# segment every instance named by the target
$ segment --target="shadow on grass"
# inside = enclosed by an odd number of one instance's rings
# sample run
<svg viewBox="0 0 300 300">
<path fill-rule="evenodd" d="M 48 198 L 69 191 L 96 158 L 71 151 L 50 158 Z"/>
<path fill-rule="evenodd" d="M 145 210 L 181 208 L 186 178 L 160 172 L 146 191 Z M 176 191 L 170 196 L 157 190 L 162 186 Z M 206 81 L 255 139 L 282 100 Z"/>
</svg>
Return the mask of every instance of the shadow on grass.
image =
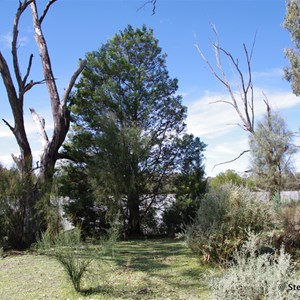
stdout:
<svg viewBox="0 0 300 300">
<path fill-rule="evenodd" d="M 135 297 L 132 299 L 140 299 L 141 296 L 145 296 L 149 297 L 149 296 L 154 294 L 151 289 L 151 288 L 147 287 L 139 288 L 135 290 L 133 289 L 129 290 L 125 290 L 122 288 L 113 288 L 109 285 L 105 284 L 107 285 L 103 285 L 91 288 L 81 290 L 80 294 L 84 297 L 100 294 L 104 296 L 108 296 L 113 299 L 120 298 L 124 298 L 125 294 L 127 299 L 129 296 L 131 300 L 132 298 L 130 297 Z"/>
<path fill-rule="evenodd" d="M 80 259 L 92 259 L 94 267 L 91 269 L 91 273 L 95 279 L 88 280 L 87 284 L 79 291 L 83 298 L 99 294 L 110 297 L 113 299 L 122 298 L 126 295 L 126 299 L 153 299 L 150 297 L 161 296 L 162 290 L 166 288 L 174 294 L 177 288 L 187 290 L 191 288 L 198 291 L 199 287 L 203 288 L 202 284 L 199 285 L 199 280 L 204 269 L 193 265 L 189 266 L 187 262 L 191 260 L 192 254 L 183 242 L 174 241 L 169 239 L 157 239 L 155 240 L 150 240 L 124 241 L 118 242 L 113 255 L 106 255 L 101 252 L 99 245 L 91 245 L 77 249 L 76 256 Z M 105 272 L 109 272 L 111 280 L 104 276 Z M 138 274 L 136 278 L 134 274 Z M 148 283 L 147 278 L 150 279 Z"/>
<path fill-rule="evenodd" d="M 186 256 L 187 258 L 190 254 L 188 250 L 184 247 L 183 243 L 167 239 L 162 240 L 146 240 L 142 241 L 120 242 L 116 251 L 117 255 L 113 259 L 119 266 L 124 267 L 129 267 L 134 270 L 146 272 L 163 269 L 170 268 L 170 264 L 165 263 L 175 257 Z"/>
</svg>

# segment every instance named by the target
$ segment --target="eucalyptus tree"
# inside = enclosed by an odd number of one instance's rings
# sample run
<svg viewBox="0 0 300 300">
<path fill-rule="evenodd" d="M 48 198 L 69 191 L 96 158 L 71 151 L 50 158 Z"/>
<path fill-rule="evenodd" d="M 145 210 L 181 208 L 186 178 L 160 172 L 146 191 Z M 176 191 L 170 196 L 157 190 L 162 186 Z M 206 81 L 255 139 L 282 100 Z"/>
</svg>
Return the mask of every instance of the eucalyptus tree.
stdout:
<svg viewBox="0 0 300 300">
<path fill-rule="evenodd" d="M 175 169 L 180 155 L 178 144 L 185 127 L 186 108 L 182 104 L 181 96 L 176 94 L 178 86 L 177 79 L 170 78 L 166 65 L 166 56 L 158 45 L 158 40 L 154 37 L 152 29 L 144 27 L 135 29 L 129 26 L 95 51 L 86 54 L 87 64 L 77 85 L 77 90 L 73 100 L 74 104 L 73 109 L 75 123 L 70 147 L 81 160 L 85 162 L 92 177 L 92 181 L 99 199 L 109 207 L 118 209 L 123 217 L 125 228 L 129 234 L 141 234 L 141 221 L 157 201 L 157 195 L 161 193 L 164 184 Z"/>
<path fill-rule="evenodd" d="M 4 119 L 3 120 L 14 136 L 20 149 L 20 155 L 12 155 L 15 163 L 21 175 L 23 192 L 18 196 L 21 208 L 20 215 L 18 219 L 20 230 L 19 234 L 20 238 L 17 244 L 13 245 L 15 247 L 26 247 L 36 240 L 36 238 L 45 227 L 46 218 L 44 210 L 39 203 L 51 189 L 55 166 L 57 160 L 64 157 L 59 152 L 69 129 L 70 121 L 69 104 L 68 100 L 72 89 L 77 78 L 85 65 L 85 60 L 81 61 L 79 66 L 73 74 L 62 96 L 60 96 L 57 86 L 51 62 L 51 57 L 47 45 L 42 26 L 51 6 L 57 1 L 55 0 L 49 0 L 43 10 L 39 11 L 36 0 L 24 0 L 19 3 L 12 27 L 12 41 L 11 45 L 12 63 L 11 67 L 0 50 L 0 71 L 6 91 L 13 118 L 13 124 Z M 38 84 L 43 84 L 47 85 L 49 101 L 51 105 L 54 126 L 52 136 L 49 138 L 45 128 L 45 120 L 32 107 L 30 111 L 40 133 L 42 144 L 42 150 L 37 166 L 33 165 L 33 157 L 31 145 L 30 145 L 24 122 L 24 104 L 26 93 Z M 31 72 L 34 61 L 33 53 L 29 55 L 27 67 L 22 72 L 19 61 L 20 61 L 18 50 L 19 26 L 21 19 L 25 12 L 30 9 L 31 10 L 35 41 L 39 51 L 43 73 L 43 77 L 38 79 L 31 78 Z M 38 176 L 35 175 L 35 170 L 38 170 Z M 49 203 L 49 197 L 46 203 L 46 207 Z"/>
</svg>

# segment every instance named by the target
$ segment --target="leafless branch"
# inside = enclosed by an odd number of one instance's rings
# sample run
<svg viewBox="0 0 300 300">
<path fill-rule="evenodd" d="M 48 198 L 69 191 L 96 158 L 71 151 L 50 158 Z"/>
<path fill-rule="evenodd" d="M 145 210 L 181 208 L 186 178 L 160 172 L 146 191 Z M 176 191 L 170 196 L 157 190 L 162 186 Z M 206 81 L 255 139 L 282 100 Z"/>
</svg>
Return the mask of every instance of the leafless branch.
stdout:
<svg viewBox="0 0 300 300">
<path fill-rule="evenodd" d="M 149 4 L 152 4 L 153 6 L 152 11 L 152 15 L 155 15 L 156 11 L 156 8 L 157 0 L 148 0 L 150 1 L 146 1 L 138 10 L 138 11 L 142 9 Z"/>
<path fill-rule="evenodd" d="M 18 36 L 19 30 L 18 32 L 19 21 L 22 14 L 33 0 L 21 2 L 19 2 L 19 7 L 14 20 L 13 29 L 12 48 L 11 53 L 12 51 L 13 63 L 16 78 L 18 83 L 19 89 L 21 91 L 23 87 L 23 83 L 21 77 L 21 72 L 20 72 L 18 59 L 17 52 L 17 46 Z"/>
<path fill-rule="evenodd" d="M 14 127 L 13 127 L 4 119 L 2 119 L 4 123 L 8 126 L 11 131 L 14 132 Z"/>
<path fill-rule="evenodd" d="M 30 73 L 31 68 L 33 59 L 33 54 L 31 54 L 29 58 L 29 60 L 27 70 L 25 75 L 23 79 L 22 85 L 25 86 L 26 83 L 29 75 Z"/>
<path fill-rule="evenodd" d="M 266 105 L 267 111 L 267 115 L 269 116 L 271 112 L 271 106 L 270 106 L 268 98 L 264 92 L 262 92 L 264 97 L 264 99 L 263 100 Z"/>
<path fill-rule="evenodd" d="M 214 168 L 221 165 L 226 164 L 233 162 L 237 160 L 241 157 L 246 153 L 250 152 L 250 150 L 245 150 L 241 153 L 235 158 L 231 160 L 224 162 L 216 164 L 214 166 L 212 170 L 214 170 Z"/>
<path fill-rule="evenodd" d="M 63 108 L 65 107 L 71 91 L 74 85 L 76 80 L 86 65 L 86 60 L 81 60 L 81 61 L 77 69 L 72 76 L 68 85 L 62 98 L 61 104 L 61 108 Z"/>
<path fill-rule="evenodd" d="M 234 104 L 228 101 L 222 100 L 219 100 L 215 101 L 209 102 L 209 104 L 224 103 L 232 106 L 235 108 Z"/>
<path fill-rule="evenodd" d="M 35 81 L 35 82 L 31 80 L 24 88 L 24 93 L 25 93 L 30 90 L 33 86 L 40 84 L 43 84 L 48 80 L 44 79 L 40 81 Z"/>
<path fill-rule="evenodd" d="M 47 13 L 50 7 L 53 3 L 57 1 L 58 0 L 50 0 L 47 4 L 42 15 L 39 19 L 39 21 L 40 25 L 43 21 L 43 20 Z"/>
<path fill-rule="evenodd" d="M 220 46 L 219 43 L 218 33 L 216 28 L 214 24 L 211 24 L 213 32 L 214 32 L 216 39 L 214 43 L 212 43 L 216 60 L 217 70 L 211 64 L 200 49 L 200 48 L 197 44 L 195 45 L 197 50 L 200 54 L 202 58 L 209 68 L 212 73 L 216 78 L 219 81 L 224 85 L 228 92 L 231 99 L 231 101 L 217 101 L 214 103 L 223 103 L 231 105 L 235 110 L 243 124 L 242 128 L 246 131 L 253 133 L 254 131 L 254 116 L 253 87 L 251 73 L 251 61 L 253 50 L 255 44 L 256 34 L 249 56 L 245 43 L 243 46 L 246 59 L 248 77 L 245 81 L 245 77 L 239 64 L 239 60 L 234 58 L 231 53 Z M 235 94 L 230 83 L 227 78 L 227 76 L 222 64 L 221 57 L 223 55 L 225 55 L 233 65 L 235 70 L 238 74 L 239 80 L 241 85 L 241 89 L 240 100 L 237 99 Z"/>
<path fill-rule="evenodd" d="M 60 102 L 59 95 L 55 81 L 51 64 L 50 56 L 48 51 L 47 44 L 42 31 L 40 22 L 38 18 L 38 13 L 37 8 L 36 1 L 31 3 L 32 16 L 35 32 L 35 38 L 37 45 L 39 49 L 42 65 L 43 69 L 44 77 L 45 78 L 51 101 L 51 105 L 54 124 L 55 128 L 60 126 L 59 122 L 59 116 Z M 49 1 L 50 5 L 55 1 Z"/>
<path fill-rule="evenodd" d="M 6 90 L 10 104 L 11 107 L 13 112 L 14 117 L 18 117 L 18 110 L 19 102 L 17 101 L 18 97 L 17 94 L 11 75 L 8 65 L 0 50 L 0 71 Z"/>
<path fill-rule="evenodd" d="M 47 146 L 49 142 L 49 140 L 47 134 L 45 130 L 45 122 L 44 118 L 43 118 L 39 115 L 36 112 L 33 108 L 28 109 L 30 110 L 32 117 L 34 121 L 37 126 L 40 136 L 43 149 L 44 150 Z"/>
</svg>

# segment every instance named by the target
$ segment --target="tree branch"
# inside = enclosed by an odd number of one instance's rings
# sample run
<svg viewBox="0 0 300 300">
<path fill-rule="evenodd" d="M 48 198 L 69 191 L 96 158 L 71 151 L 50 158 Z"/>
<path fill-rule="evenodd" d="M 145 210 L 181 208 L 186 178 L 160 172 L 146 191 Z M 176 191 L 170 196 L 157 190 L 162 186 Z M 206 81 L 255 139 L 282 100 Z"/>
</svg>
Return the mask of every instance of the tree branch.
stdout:
<svg viewBox="0 0 300 300">
<path fill-rule="evenodd" d="M 47 146 L 49 144 L 49 140 L 47 134 L 45 130 L 45 122 L 44 118 L 43 118 L 37 114 L 35 110 L 32 108 L 28 109 L 30 110 L 32 117 L 36 125 L 37 125 L 40 136 L 43 149 L 44 150 Z"/>
<path fill-rule="evenodd" d="M 22 3 L 20 0 L 19 5 L 16 15 L 14 20 L 13 31 L 12 48 L 11 53 L 12 51 L 13 63 L 14 69 L 19 88 L 19 92 L 21 92 L 23 88 L 23 82 L 21 78 L 21 73 L 19 67 L 18 57 L 17 52 L 17 46 L 18 36 L 19 30 L 18 32 L 19 21 L 22 14 L 26 9 L 32 2 L 33 0 L 26 1 L 26 0 Z"/>
<path fill-rule="evenodd" d="M 86 60 L 81 60 L 79 66 L 72 76 L 68 85 L 62 98 L 61 104 L 60 105 L 62 109 L 64 109 L 66 105 L 68 99 L 71 91 L 74 85 L 76 80 L 86 65 Z"/>
<path fill-rule="evenodd" d="M 27 81 L 28 77 L 29 76 L 32 65 L 33 57 L 34 57 L 32 53 L 29 58 L 29 60 L 27 70 L 22 82 L 23 86 L 25 86 Z"/>
<path fill-rule="evenodd" d="M 231 102 L 224 100 L 219 100 L 215 101 L 209 102 L 209 104 L 224 103 L 232 106 L 235 108 L 235 105 Z"/>
<path fill-rule="evenodd" d="M 45 17 L 50 7 L 53 3 L 57 1 L 58 0 L 50 0 L 47 4 L 42 15 L 39 19 L 39 21 L 40 25 L 43 21 L 43 20 Z"/>
<path fill-rule="evenodd" d="M 256 39 L 256 35 L 249 55 L 245 44 L 243 44 L 245 54 L 248 73 L 248 78 L 247 82 L 239 65 L 238 59 L 234 59 L 233 55 L 228 51 L 221 47 L 220 48 L 218 34 L 215 24 L 211 24 L 214 34 L 215 32 L 216 40 L 213 44 L 217 67 L 219 69 L 218 73 L 205 56 L 200 49 L 198 45 L 196 45 L 196 48 L 199 53 L 204 61 L 208 66 L 213 75 L 224 85 L 230 95 L 231 101 L 217 101 L 214 103 L 220 103 L 220 102 L 231 105 L 235 110 L 243 124 L 243 129 L 253 134 L 254 130 L 254 114 L 253 89 L 251 73 L 251 60 Z M 221 61 L 221 54 L 225 55 L 233 65 L 238 74 L 239 79 L 241 83 L 240 98 L 243 108 L 239 104 L 233 91 L 231 85 L 228 80 Z M 249 96 L 250 90 L 251 92 Z"/>
<path fill-rule="evenodd" d="M 153 5 L 152 14 L 153 15 L 155 15 L 156 11 L 156 8 L 157 0 L 148 0 L 150 1 L 146 1 L 138 10 L 138 11 L 145 7 L 149 4 L 152 4 Z"/>
<path fill-rule="evenodd" d="M 72 161 L 76 163 L 78 163 L 78 160 L 77 160 L 72 156 L 67 153 L 59 153 L 58 152 L 57 157 L 58 160 L 65 159 Z"/>
<path fill-rule="evenodd" d="M 38 84 L 42 84 L 46 82 L 46 79 L 42 79 L 44 80 L 34 82 L 34 81 L 31 80 L 24 88 L 23 94 L 24 93 L 26 93 L 28 91 L 34 86 Z"/>
<path fill-rule="evenodd" d="M 13 127 L 4 119 L 2 119 L 4 123 L 8 126 L 10 130 L 14 133 L 14 127 Z"/>
<path fill-rule="evenodd" d="M 50 56 L 47 48 L 47 44 L 42 31 L 40 22 L 38 18 L 38 13 L 37 9 L 36 0 L 31 3 L 32 16 L 35 33 L 35 39 L 40 53 L 43 70 L 44 75 L 49 93 L 51 101 L 51 105 L 54 124 L 54 128 L 57 129 L 60 127 L 60 120 L 59 115 L 60 111 L 60 102 L 59 95 L 55 81 L 51 64 Z M 50 5 L 55 2 L 50 0 L 48 4 Z"/>
<path fill-rule="evenodd" d="M 5 59 L 0 50 L 0 72 L 5 86 L 9 101 L 13 114 L 15 121 L 21 117 L 20 115 L 19 106 L 23 104 L 19 102 L 18 103 L 18 98 L 9 68 Z"/>
<path fill-rule="evenodd" d="M 237 160 L 246 153 L 251 151 L 249 150 L 244 150 L 243 152 L 239 154 L 240 155 L 235 158 L 231 160 L 224 162 L 216 164 L 214 166 L 212 170 L 214 170 L 214 168 L 221 165 L 226 164 L 233 162 Z"/>
</svg>

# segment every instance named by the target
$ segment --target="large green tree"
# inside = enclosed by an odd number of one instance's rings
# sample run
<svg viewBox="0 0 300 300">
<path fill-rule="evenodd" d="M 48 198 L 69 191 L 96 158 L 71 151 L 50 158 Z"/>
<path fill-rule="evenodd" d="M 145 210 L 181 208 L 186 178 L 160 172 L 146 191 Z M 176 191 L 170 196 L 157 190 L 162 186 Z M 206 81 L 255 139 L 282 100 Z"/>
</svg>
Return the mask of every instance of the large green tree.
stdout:
<svg viewBox="0 0 300 300">
<path fill-rule="evenodd" d="M 185 127 L 186 108 L 181 104 L 181 96 L 176 95 L 177 87 L 177 79 L 170 79 L 166 66 L 166 56 L 158 45 L 158 40 L 153 36 L 153 31 L 144 26 L 140 29 L 134 29 L 130 25 L 126 29 L 117 34 L 97 51 L 91 52 L 86 55 L 87 64 L 78 83 L 73 108 L 75 124 L 73 128 L 74 132 L 70 148 L 75 149 L 80 160 L 85 162 L 93 179 L 93 183 L 98 199 L 108 207 L 113 209 L 118 208 L 123 218 L 126 231 L 130 234 L 141 234 L 141 223 L 151 208 L 157 201 L 157 195 L 162 192 L 163 185 L 174 171 L 179 160 L 180 152 L 178 144 Z"/>
<path fill-rule="evenodd" d="M 291 157 L 297 150 L 292 142 L 293 138 L 293 133 L 289 131 L 283 118 L 279 114 L 272 111 L 268 105 L 268 111 L 264 116 L 262 121 L 258 123 L 254 134 L 250 136 L 249 144 L 250 148 L 252 171 L 253 177 L 257 185 L 264 190 L 269 192 L 271 198 L 275 193 L 279 193 L 282 191 L 284 184 L 283 178 L 285 174 L 291 173 L 292 161 Z"/>
<path fill-rule="evenodd" d="M 291 82 L 292 90 L 297 96 L 300 95 L 300 35 L 300 4 L 299 0 L 287 0 L 286 3 L 286 13 L 283 25 L 288 31 L 291 35 L 291 39 L 295 45 L 294 48 L 289 48 L 285 50 L 285 54 L 287 58 L 288 58 L 290 62 L 290 66 L 284 69 L 285 73 L 285 78 Z"/>
</svg>

